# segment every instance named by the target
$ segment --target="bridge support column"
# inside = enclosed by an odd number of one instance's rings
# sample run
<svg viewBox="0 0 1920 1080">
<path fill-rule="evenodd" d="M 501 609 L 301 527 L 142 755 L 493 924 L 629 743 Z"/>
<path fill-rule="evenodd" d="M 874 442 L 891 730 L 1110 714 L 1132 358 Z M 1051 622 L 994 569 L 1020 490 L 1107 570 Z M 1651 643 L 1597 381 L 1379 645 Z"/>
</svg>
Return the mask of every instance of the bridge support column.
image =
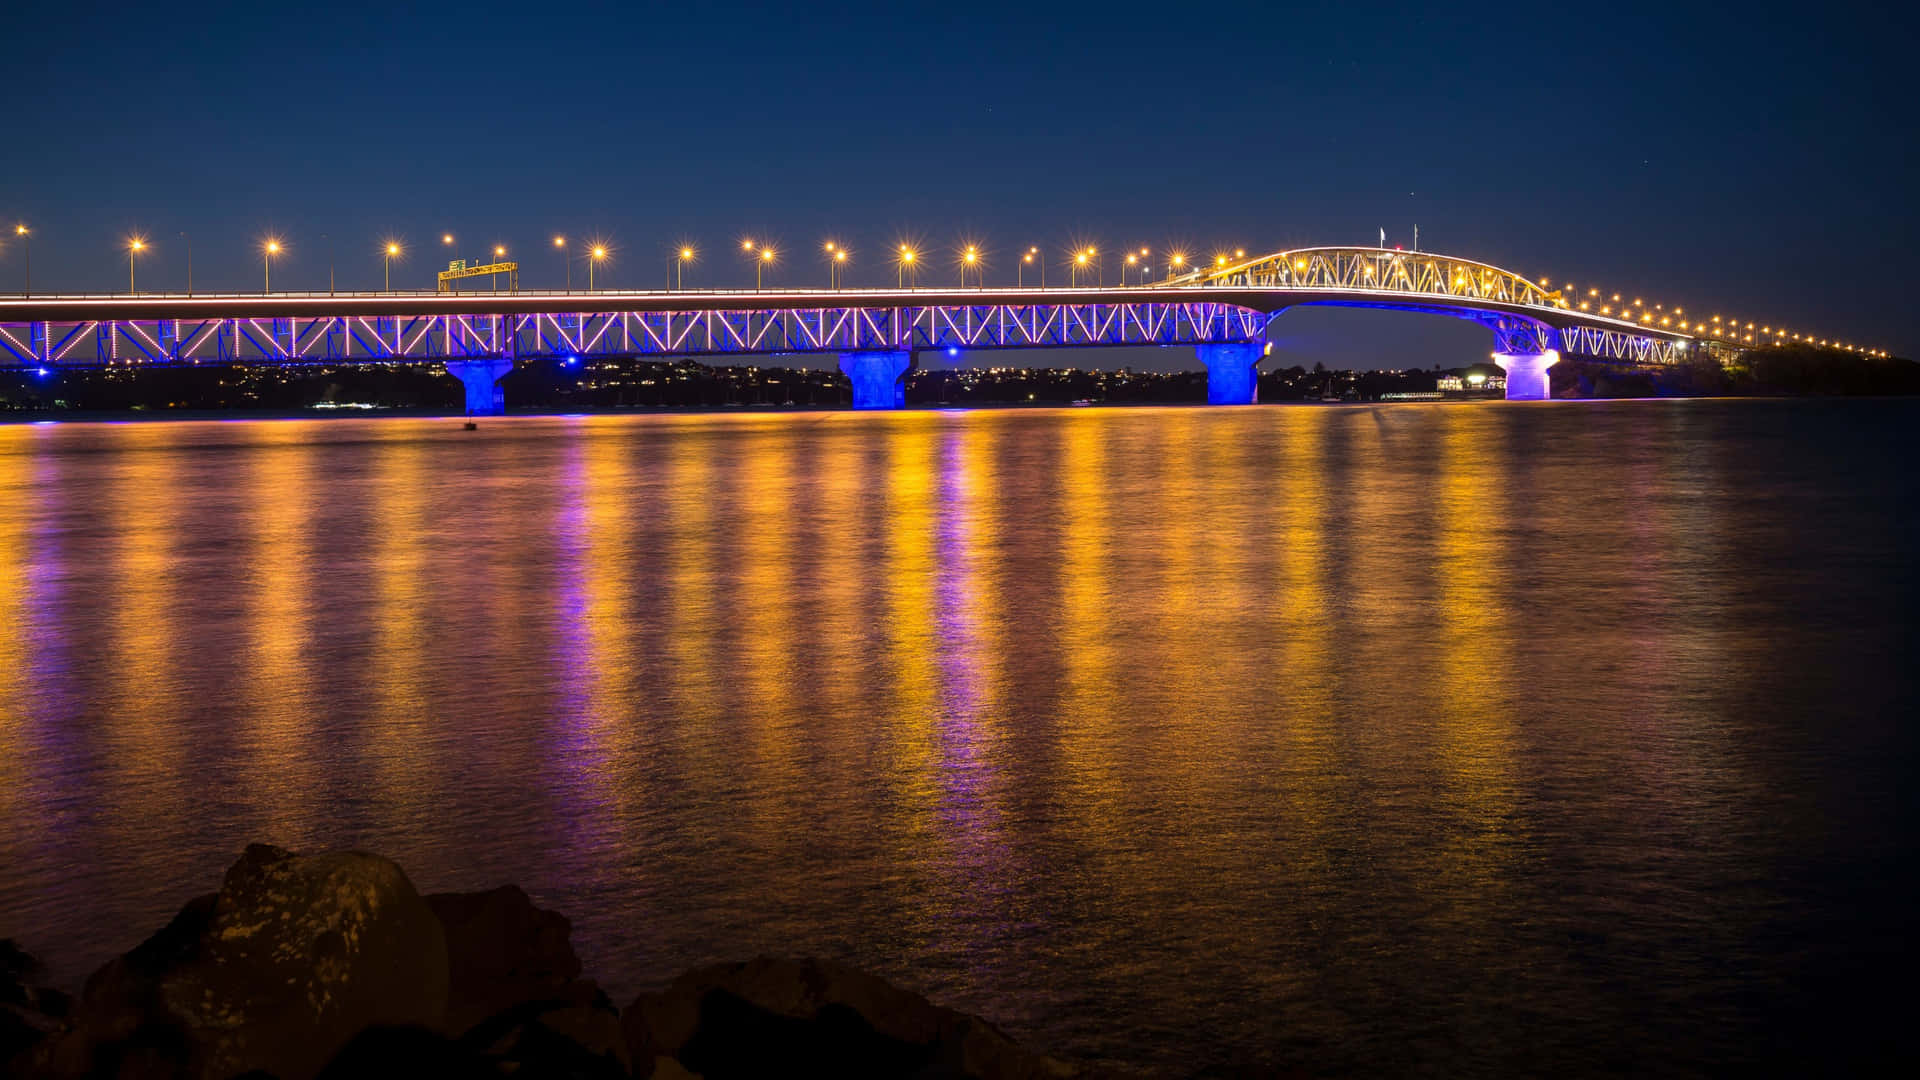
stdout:
<svg viewBox="0 0 1920 1080">
<path fill-rule="evenodd" d="M 1196 345 L 1196 354 L 1208 372 L 1207 402 L 1211 405 L 1253 404 L 1257 398 L 1257 367 L 1265 352 L 1265 344 L 1256 343 Z"/>
<path fill-rule="evenodd" d="M 1506 385 L 1505 396 L 1507 400 L 1549 400 L 1551 396 L 1548 369 L 1559 360 L 1560 356 L 1556 350 L 1549 349 L 1539 353 L 1495 353 L 1492 358 L 1506 373 Z"/>
<path fill-rule="evenodd" d="M 840 353 L 839 368 L 852 381 L 852 408 L 857 410 L 898 409 L 904 407 L 904 375 L 912 367 L 912 354 L 908 350 Z"/>
<path fill-rule="evenodd" d="M 450 359 L 445 362 L 447 371 L 462 382 L 465 388 L 466 414 L 478 416 L 502 415 L 504 411 L 504 392 L 498 381 L 514 367 L 512 359 L 501 358 Z"/>
</svg>

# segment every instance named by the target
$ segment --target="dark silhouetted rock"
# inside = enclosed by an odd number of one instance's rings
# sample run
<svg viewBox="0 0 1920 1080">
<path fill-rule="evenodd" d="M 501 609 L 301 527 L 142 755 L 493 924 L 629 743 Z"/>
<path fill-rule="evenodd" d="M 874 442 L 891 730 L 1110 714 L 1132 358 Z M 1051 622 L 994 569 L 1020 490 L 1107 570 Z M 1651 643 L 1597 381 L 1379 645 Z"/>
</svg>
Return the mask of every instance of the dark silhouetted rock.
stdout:
<svg viewBox="0 0 1920 1080">
<path fill-rule="evenodd" d="M 776 1075 L 828 1075 L 854 1077 L 972 1077 L 984 1080 L 1036 1080 L 1077 1075 L 1072 1067 L 1021 1048 L 983 1019 L 932 1005 L 926 999 L 867 974 L 826 961 L 761 958 L 745 963 L 710 966 L 680 975 L 663 992 L 640 995 L 621 1017 L 637 1077 L 676 1077 L 687 1071 L 709 1080 Z"/>
<path fill-rule="evenodd" d="M 491 1063 L 462 1042 L 450 1039 L 438 1032 L 418 1027 L 374 1026 L 355 1035 L 320 1072 L 317 1080 L 483 1080 L 497 1080 L 500 1074 Z"/>
<path fill-rule="evenodd" d="M 380 856 L 346 851 L 304 856 L 255 845 L 227 872 L 219 893 L 189 903 L 166 928 L 91 976 L 74 1014 L 73 1029 L 36 1049 L 36 1066 L 47 1076 L 228 1078 L 256 1069 L 285 1080 L 308 1080 L 359 1032 L 376 1025 L 439 1027 L 445 1022 L 448 966 L 442 926 L 399 868 Z"/>
<path fill-rule="evenodd" d="M 537 908 L 520 888 L 509 885 L 482 893 L 435 894 L 426 898 L 446 932 L 451 980 L 447 1031 L 464 1036 L 461 1042 L 518 1077 L 627 1077 L 627 1050 L 616 1007 L 594 983 L 579 979 L 581 964 L 570 943 L 570 922 L 561 914 Z"/>
<path fill-rule="evenodd" d="M 581 964 L 570 943 L 570 921 L 561 914 L 536 907 L 522 889 L 511 885 L 483 892 L 433 894 L 425 899 L 445 931 L 450 979 L 447 1030 L 457 1035 L 486 1019 L 520 1004 L 549 1000 L 573 1000 L 569 990 L 580 976 Z"/>
<path fill-rule="evenodd" d="M 618 1012 L 604 993 L 588 981 L 574 984 L 575 1001 L 534 1001 L 506 1010 L 471 1029 L 462 1040 L 515 1078 L 577 1078 L 581 1080 L 623 1080 L 630 1075 L 629 1059 Z"/>
<path fill-rule="evenodd" d="M 8 1073 L 8 1063 L 24 1055 L 43 1040 L 63 1030 L 72 1004 L 69 995 L 42 985 L 47 976 L 45 966 L 10 939 L 0 939 L 0 1076 Z"/>
</svg>

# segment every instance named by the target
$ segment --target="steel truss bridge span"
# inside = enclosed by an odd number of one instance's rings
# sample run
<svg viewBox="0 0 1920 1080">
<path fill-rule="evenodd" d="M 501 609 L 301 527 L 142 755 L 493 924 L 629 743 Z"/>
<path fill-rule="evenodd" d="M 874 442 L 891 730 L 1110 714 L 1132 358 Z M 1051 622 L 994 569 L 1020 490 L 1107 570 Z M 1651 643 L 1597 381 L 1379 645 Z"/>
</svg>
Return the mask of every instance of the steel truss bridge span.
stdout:
<svg viewBox="0 0 1920 1080">
<path fill-rule="evenodd" d="M 517 361 L 632 356 L 708 356 L 835 353 L 855 380 L 857 406 L 862 380 L 849 364 L 884 367 L 896 384 L 918 350 L 1195 345 L 1210 374 L 1210 401 L 1252 400 L 1251 369 L 1261 358 L 1268 322 L 1292 306 L 1324 305 L 1406 310 L 1475 320 L 1493 333 L 1495 359 L 1509 367 L 1509 396 L 1545 396 L 1547 368 L 1564 352 L 1635 364 L 1675 364 L 1697 343 L 1690 335 L 1572 310 L 1557 296 L 1510 272 L 1467 260 L 1378 249 L 1319 248 L 1277 253 L 1151 285 L 1108 288 L 968 288 L 706 292 L 649 292 L 48 297 L 0 301 L 0 366 L 43 369 L 108 365 L 443 363 L 457 376 L 496 379 Z M 1517 364 L 1528 389 L 1513 392 Z"/>
</svg>

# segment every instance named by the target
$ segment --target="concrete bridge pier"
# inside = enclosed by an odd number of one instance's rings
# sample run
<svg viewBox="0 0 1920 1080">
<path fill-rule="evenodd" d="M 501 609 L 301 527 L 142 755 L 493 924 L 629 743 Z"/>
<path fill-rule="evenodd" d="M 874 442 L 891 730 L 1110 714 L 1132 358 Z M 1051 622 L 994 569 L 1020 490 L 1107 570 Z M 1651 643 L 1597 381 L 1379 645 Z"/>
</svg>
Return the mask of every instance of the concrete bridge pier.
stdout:
<svg viewBox="0 0 1920 1080">
<path fill-rule="evenodd" d="M 852 381 L 852 408 L 856 410 L 904 409 L 904 375 L 912 366 L 913 359 L 910 351 L 870 351 L 840 353 L 839 368 Z"/>
<path fill-rule="evenodd" d="M 513 369 L 513 360 L 503 357 L 496 358 L 450 359 L 446 361 L 447 372 L 462 382 L 465 388 L 466 414 L 476 416 L 504 415 L 504 392 L 498 381 Z"/>
<path fill-rule="evenodd" d="M 1549 400 L 1551 396 L 1548 369 L 1559 360 L 1560 354 L 1555 350 L 1549 349 L 1538 353 L 1495 353 L 1492 358 L 1506 373 L 1506 385 L 1505 396 L 1507 400 Z"/>
<path fill-rule="evenodd" d="M 1209 373 L 1207 399 L 1209 405 L 1242 405 L 1255 403 L 1257 396 L 1257 368 L 1266 351 L 1265 343 L 1250 343 L 1195 345 L 1196 354 Z"/>
</svg>

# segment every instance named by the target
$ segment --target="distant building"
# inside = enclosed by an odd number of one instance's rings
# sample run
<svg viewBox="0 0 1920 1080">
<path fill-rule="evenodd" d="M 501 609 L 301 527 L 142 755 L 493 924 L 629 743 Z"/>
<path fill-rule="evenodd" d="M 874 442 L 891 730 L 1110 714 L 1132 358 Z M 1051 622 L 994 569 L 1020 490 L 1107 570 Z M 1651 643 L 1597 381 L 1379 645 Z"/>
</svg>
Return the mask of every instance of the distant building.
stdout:
<svg viewBox="0 0 1920 1080">
<path fill-rule="evenodd" d="M 1436 379 L 1436 390 L 1444 396 L 1478 397 L 1483 396 L 1505 396 L 1506 380 L 1504 373 L 1491 365 L 1473 365 L 1467 368 L 1440 374 Z"/>
</svg>

